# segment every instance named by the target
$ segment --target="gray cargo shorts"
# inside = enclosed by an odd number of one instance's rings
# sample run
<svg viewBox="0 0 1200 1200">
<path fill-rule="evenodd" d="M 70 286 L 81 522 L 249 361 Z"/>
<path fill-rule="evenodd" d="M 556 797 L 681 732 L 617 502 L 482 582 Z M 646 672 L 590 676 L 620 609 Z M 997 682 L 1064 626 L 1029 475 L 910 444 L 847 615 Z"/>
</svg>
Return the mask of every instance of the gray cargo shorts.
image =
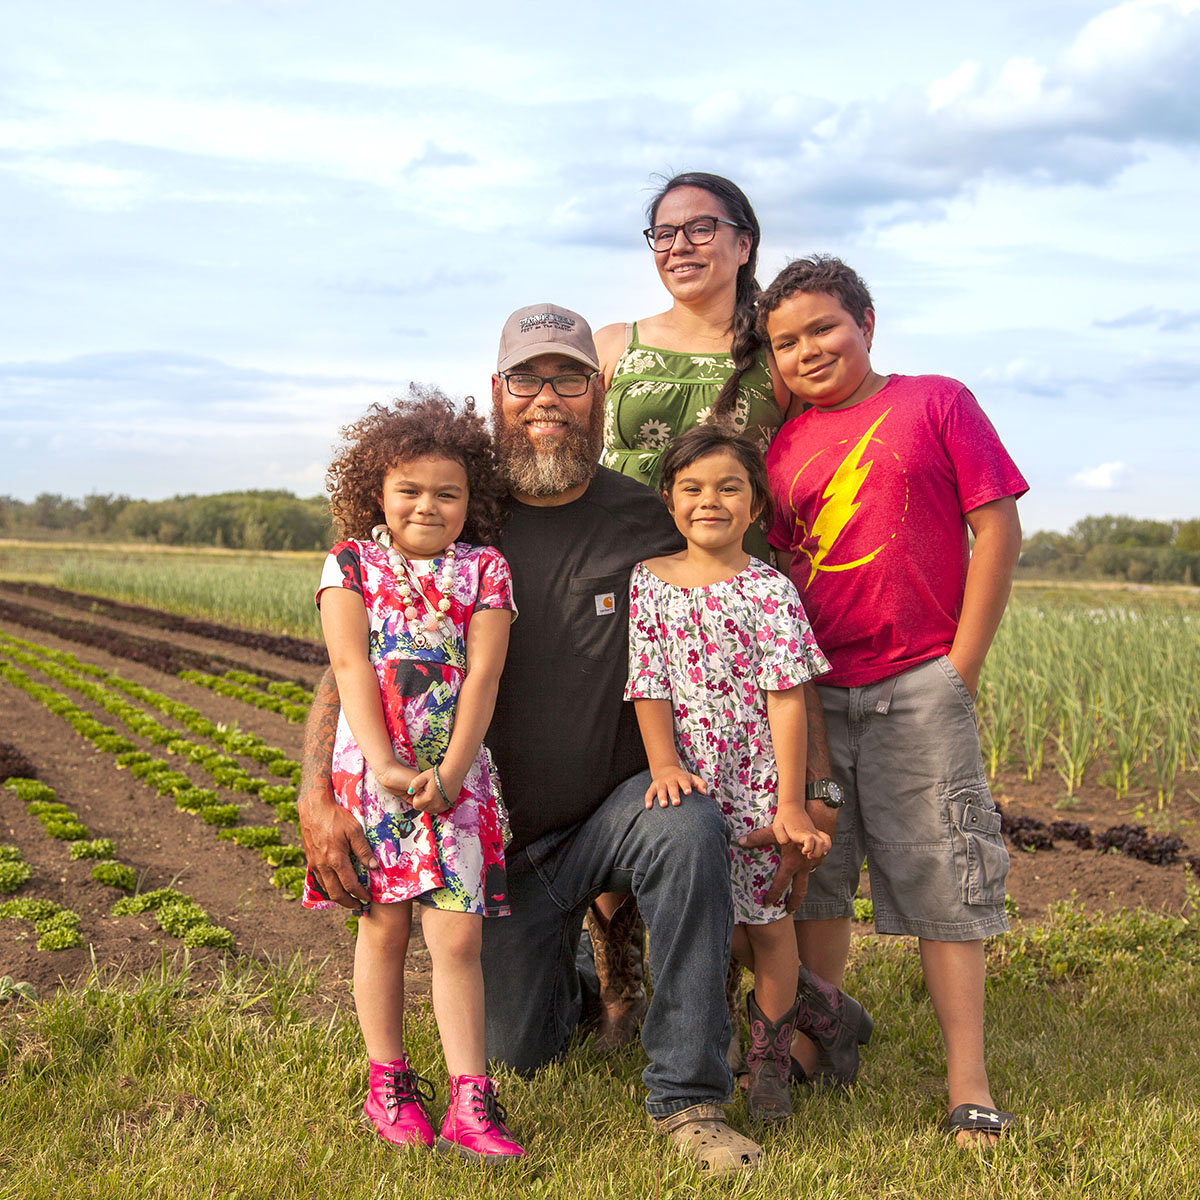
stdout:
<svg viewBox="0 0 1200 1200">
<path fill-rule="evenodd" d="M 944 655 L 884 681 L 853 688 L 820 686 L 835 777 L 847 793 L 830 853 L 810 878 L 807 896 L 795 919 L 829 919 L 850 916 L 864 858 L 868 862 L 876 932 L 914 936 L 940 941 L 970 941 L 1006 931 L 1010 926 L 1003 906 L 1009 858 L 1000 829 L 1000 819 L 985 778 L 971 693 Z"/>
</svg>

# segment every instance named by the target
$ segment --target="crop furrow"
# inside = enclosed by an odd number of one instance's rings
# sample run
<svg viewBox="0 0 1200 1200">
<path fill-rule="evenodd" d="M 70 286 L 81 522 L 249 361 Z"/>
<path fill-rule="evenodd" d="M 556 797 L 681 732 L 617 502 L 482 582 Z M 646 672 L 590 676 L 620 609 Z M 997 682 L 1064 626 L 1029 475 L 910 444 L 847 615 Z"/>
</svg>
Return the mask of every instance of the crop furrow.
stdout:
<svg viewBox="0 0 1200 1200">
<path fill-rule="evenodd" d="M 172 632 L 181 632 L 266 652 L 301 663 L 325 666 L 328 660 L 324 647 L 320 643 L 285 635 L 268 635 L 199 619 L 189 618 L 157 609 L 115 601 L 45 585 L 26 583 L 3 583 L 0 588 L 93 612 L 116 619 L 126 620 Z"/>
<path fill-rule="evenodd" d="M 67 621 L 39 609 L 0 598 L 0 619 L 79 644 L 102 650 L 172 675 L 187 669 L 218 672 L 244 665 L 218 654 L 202 652 L 81 620 Z"/>
</svg>

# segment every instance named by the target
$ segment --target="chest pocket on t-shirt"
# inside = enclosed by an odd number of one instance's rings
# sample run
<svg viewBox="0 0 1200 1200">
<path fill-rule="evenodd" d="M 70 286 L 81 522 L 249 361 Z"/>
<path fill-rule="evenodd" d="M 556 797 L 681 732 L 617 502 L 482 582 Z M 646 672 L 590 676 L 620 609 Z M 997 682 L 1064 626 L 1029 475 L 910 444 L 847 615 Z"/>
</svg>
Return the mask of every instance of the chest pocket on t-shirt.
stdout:
<svg viewBox="0 0 1200 1200">
<path fill-rule="evenodd" d="M 600 576 L 574 579 L 569 585 L 570 623 L 574 638 L 573 651 L 578 657 L 601 661 L 627 656 L 629 572 Z"/>
</svg>

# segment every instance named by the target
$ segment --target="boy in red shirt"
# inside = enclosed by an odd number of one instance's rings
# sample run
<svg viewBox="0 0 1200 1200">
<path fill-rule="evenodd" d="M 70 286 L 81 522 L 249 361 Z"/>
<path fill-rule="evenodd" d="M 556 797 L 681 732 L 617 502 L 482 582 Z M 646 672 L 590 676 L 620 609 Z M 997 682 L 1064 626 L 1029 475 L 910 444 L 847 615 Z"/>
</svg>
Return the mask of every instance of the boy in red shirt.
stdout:
<svg viewBox="0 0 1200 1200">
<path fill-rule="evenodd" d="M 843 804 L 831 853 L 812 875 L 796 928 L 802 956 L 811 970 L 840 985 L 849 945 L 852 903 L 864 854 L 869 864 L 876 931 L 917 936 L 927 986 L 946 1046 L 950 1128 L 959 1142 L 990 1141 L 1014 1119 L 993 1105 L 984 1060 L 984 938 L 1008 928 L 1003 902 L 1008 859 L 982 765 L 973 705 L 983 663 L 1006 605 L 1022 536 L 1015 502 L 1028 488 L 970 391 L 944 376 L 880 376 L 869 361 L 876 318 L 869 293 L 858 275 L 838 259 L 820 256 L 791 263 L 759 298 L 759 320 L 785 384 L 812 407 L 782 427 L 766 458 L 777 510 L 769 538 L 795 585 L 832 671 L 819 679 L 836 779 L 826 803 Z M 800 1045 L 797 1056 L 811 1069 L 810 1049 Z"/>
</svg>

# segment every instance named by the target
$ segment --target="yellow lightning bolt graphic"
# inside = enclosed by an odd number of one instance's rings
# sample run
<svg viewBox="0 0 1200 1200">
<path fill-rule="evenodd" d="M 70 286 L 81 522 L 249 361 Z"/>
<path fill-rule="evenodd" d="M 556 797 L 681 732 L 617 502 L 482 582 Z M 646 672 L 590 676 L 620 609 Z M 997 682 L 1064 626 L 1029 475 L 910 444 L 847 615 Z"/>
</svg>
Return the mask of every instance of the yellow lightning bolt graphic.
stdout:
<svg viewBox="0 0 1200 1200">
<path fill-rule="evenodd" d="M 859 465 L 874 433 L 890 412 L 889 407 L 864 434 L 833 475 L 822 496 L 825 502 L 812 526 L 811 536 L 817 540 L 817 550 L 810 555 L 811 569 L 809 579 L 810 584 L 818 571 L 831 572 L 849 570 L 867 563 L 883 548 L 882 544 L 863 557 L 853 562 L 834 565 L 825 565 L 825 560 L 839 536 L 861 505 L 855 498 L 868 476 L 874 460 Z"/>
</svg>

